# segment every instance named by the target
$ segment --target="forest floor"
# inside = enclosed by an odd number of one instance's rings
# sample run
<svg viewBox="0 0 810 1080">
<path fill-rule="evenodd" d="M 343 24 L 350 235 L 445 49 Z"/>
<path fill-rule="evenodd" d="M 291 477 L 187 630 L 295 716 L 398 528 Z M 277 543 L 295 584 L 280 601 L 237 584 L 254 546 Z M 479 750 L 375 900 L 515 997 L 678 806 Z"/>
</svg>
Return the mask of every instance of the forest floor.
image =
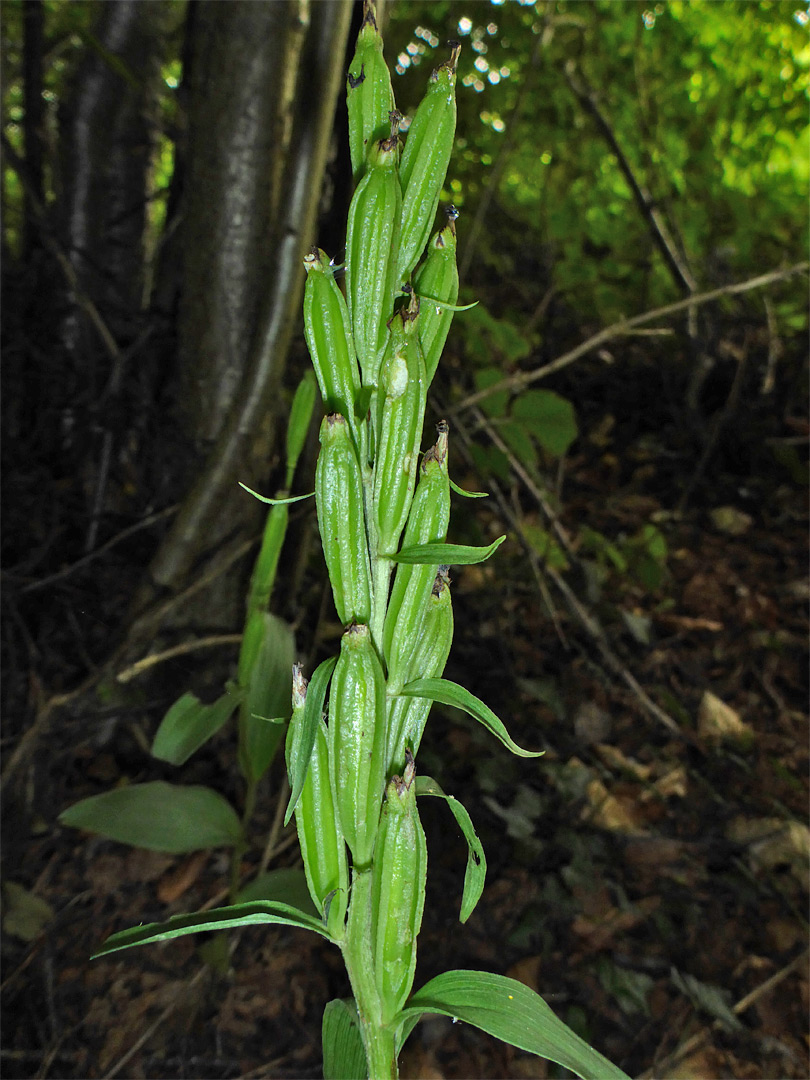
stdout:
<svg viewBox="0 0 810 1080">
<path fill-rule="evenodd" d="M 466 926 L 457 922 L 466 850 L 441 801 L 428 799 L 422 813 L 431 858 L 416 986 L 447 968 L 472 967 L 509 974 L 539 991 L 562 1018 L 633 1077 L 760 1080 L 808 1077 L 808 969 L 807 510 L 801 486 L 772 475 L 749 487 L 742 517 L 697 502 L 666 521 L 667 567 L 657 589 L 645 590 L 626 573 L 592 582 L 592 611 L 600 616 L 613 653 L 674 723 L 653 716 L 629 684 L 607 672 L 595 643 L 551 593 L 553 619 L 515 543 L 484 567 L 459 568 L 454 586 L 456 640 L 448 673 L 492 705 L 519 744 L 547 751 L 539 760 L 516 759 L 460 714 L 436 707 L 419 756 L 420 767 L 466 803 L 490 860 L 484 897 Z M 216 939 L 206 947 L 225 964 L 204 966 L 193 936 L 92 961 L 88 958 L 111 931 L 222 901 L 228 862 L 221 851 L 178 857 L 135 850 L 58 827 L 55 818 L 70 803 L 121 782 L 155 778 L 138 721 L 118 719 L 130 750 L 123 755 L 105 732 L 113 719 L 74 714 L 40 753 L 36 815 L 10 805 L 5 812 L 4 1010 L 3 1071 L 6 1077 L 304 1078 L 320 1076 L 320 1016 L 325 1002 L 349 992 L 338 951 L 303 931 L 250 928 L 232 936 L 229 960 Z M 432 1017 L 418 1026 L 402 1054 L 402 1075 L 410 1080 L 565 1076 L 557 1067 L 500 1044 L 465 1024 Z M 593 440 L 568 464 L 563 519 L 586 521 L 604 536 L 635 535 L 663 505 L 633 482 L 609 481 L 610 459 Z M 222 789 L 234 784 L 232 749 L 223 739 L 195 766 L 190 780 Z M 256 849 L 245 858 L 245 872 L 255 865 L 277 810 L 267 786 L 255 820 Z M 282 832 L 276 866 L 294 866 L 298 850 Z M 502 530 L 495 509 L 478 514 L 496 536 Z"/>
</svg>

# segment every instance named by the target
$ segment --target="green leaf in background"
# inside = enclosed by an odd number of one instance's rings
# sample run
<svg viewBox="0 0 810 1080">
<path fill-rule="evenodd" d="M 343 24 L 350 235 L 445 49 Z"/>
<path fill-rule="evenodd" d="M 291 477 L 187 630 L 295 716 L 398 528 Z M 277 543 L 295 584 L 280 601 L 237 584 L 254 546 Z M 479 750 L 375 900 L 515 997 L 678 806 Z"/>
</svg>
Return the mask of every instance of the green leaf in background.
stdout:
<svg viewBox="0 0 810 1080">
<path fill-rule="evenodd" d="M 248 614 L 244 634 L 249 635 L 251 619 L 256 615 L 264 612 L 268 607 L 289 520 L 289 510 L 286 504 L 278 504 L 271 507 L 267 515 L 259 553 L 254 564 L 250 582 L 247 606 Z M 251 646 L 243 639 L 239 662 L 241 671 L 248 660 L 246 653 L 251 654 Z"/>
<path fill-rule="evenodd" d="M 261 873 L 240 890 L 234 900 L 238 904 L 259 901 L 271 901 L 287 904 L 315 918 L 320 917 L 311 899 L 303 869 L 296 867 L 284 867 L 278 869 Z"/>
<path fill-rule="evenodd" d="M 538 389 L 528 389 L 519 394 L 513 402 L 511 413 L 513 419 L 521 422 L 525 427 L 537 440 L 544 450 L 556 456 L 563 456 L 579 434 L 574 407 L 570 401 L 550 390 Z"/>
<path fill-rule="evenodd" d="M 475 546 L 439 543 L 430 543 L 410 546 L 391 556 L 392 561 L 405 564 L 454 565 L 470 565 L 482 562 L 489 558 L 505 539 L 504 534 L 488 546 Z"/>
<path fill-rule="evenodd" d="M 560 1020 L 540 996 L 520 982 L 500 975 L 486 972 L 457 970 L 445 972 L 432 980 L 412 996 L 399 1017 L 406 1018 L 416 1013 L 436 1013 L 466 1022 L 509 1044 L 557 1063 L 570 1070 L 583 1080 L 629 1080 L 626 1074 L 589 1045 Z"/>
<path fill-rule="evenodd" d="M 468 852 L 460 916 L 460 923 L 465 923 L 474 910 L 483 891 L 486 874 L 486 859 L 482 844 L 476 833 L 468 813 L 463 805 L 453 796 L 446 795 L 438 783 L 430 776 L 416 776 L 417 796 L 437 796 L 445 799 L 459 826 L 467 842 Z"/>
<path fill-rule="evenodd" d="M 497 430 L 510 449 L 521 463 L 532 468 L 536 468 L 538 464 L 538 454 L 529 432 L 522 422 L 506 419 L 497 421 Z"/>
<path fill-rule="evenodd" d="M 542 756 L 546 751 L 533 752 L 523 749 L 514 742 L 502 722 L 492 710 L 465 688 L 449 680 L 434 678 L 423 678 L 407 684 L 400 693 L 401 696 L 423 698 L 461 709 L 480 722 L 506 746 L 515 755 L 528 758 Z"/>
<path fill-rule="evenodd" d="M 240 709 L 241 738 L 240 743 L 240 757 L 244 774 L 256 782 L 264 775 L 284 734 L 284 724 L 269 722 L 275 718 L 289 718 L 291 711 L 292 679 L 292 667 L 295 657 L 295 643 L 291 627 L 283 620 L 267 612 L 252 614 L 250 622 L 257 621 L 261 626 L 261 638 L 260 645 L 247 677 L 247 695 Z M 245 677 L 240 669 L 240 683 Z"/>
<path fill-rule="evenodd" d="M 297 387 L 291 407 L 286 438 L 286 473 L 285 488 L 290 489 L 294 473 L 307 436 L 316 399 L 317 388 L 314 372 L 308 369 Z"/>
<path fill-rule="evenodd" d="M 524 519 L 521 523 L 522 532 L 532 548 L 543 563 L 556 570 L 562 571 L 568 569 L 568 562 L 565 553 L 557 541 L 549 531 L 534 523 Z"/>
<path fill-rule="evenodd" d="M 242 833 L 240 821 L 232 806 L 217 792 L 202 786 L 177 786 L 160 780 L 118 788 L 83 800 L 64 811 L 58 818 L 61 824 L 95 833 L 116 841 L 138 847 L 177 854 L 208 848 L 234 845 L 240 840 Z"/>
<path fill-rule="evenodd" d="M 202 912 L 173 916 L 165 922 L 148 924 L 130 928 L 110 936 L 94 955 L 93 960 L 124 949 L 171 939 L 195 933 L 229 929 L 253 925 L 281 924 L 313 931 L 330 940 L 329 935 L 322 921 L 307 914 L 288 904 L 265 901 L 258 901 Z"/>
<path fill-rule="evenodd" d="M 213 703 L 205 705 L 191 691 L 185 694 L 172 705 L 164 717 L 155 735 L 151 749 L 152 756 L 177 766 L 182 765 L 225 724 L 244 696 L 241 690 L 233 687 Z"/>
<path fill-rule="evenodd" d="M 508 400 L 508 391 L 504 390 L 494 393 L 481 401 L 480 406 L 482 411 L 490 417 L 500 417 L 505 414 Z M 487 389 L 503 380 L 504 374 L 500 368 L 490 367 L 482 370 L 477 370 L 474 374 L 474 382 L 476 391 Z"/>
<path fill-rule="evenodd" d="M 289 823 L 301 794 L 315 741 L 318 725 L 321 721 L 326 693 L 332 673 L 337 662 L 337 655 L 322 662 L 315 671 L 308 685 L 302 721 L 302 731 L 298 745 L 299 749 L 291 766 L 289 779 L 291 788 L 291 793 L 284 820 L 285 826 Z"/>
<path fill-rule="evenodd" d="M 3 905 L 2 926 L 3 932 L 27 943 L 37 938 L 54 916 L 53 908 L 43 899 L 16 882 L 6 880 L 2 885 L 2 897 Z"/>
<path fill-rule="evenodd" d="M 354 1000 L 334 999 L 325 1006 L 322 1024 L 323 1070 L 324 1080 L 367 1080 L 368 1070 L 365 1051 L 359 1026 Z"/>
</svg>

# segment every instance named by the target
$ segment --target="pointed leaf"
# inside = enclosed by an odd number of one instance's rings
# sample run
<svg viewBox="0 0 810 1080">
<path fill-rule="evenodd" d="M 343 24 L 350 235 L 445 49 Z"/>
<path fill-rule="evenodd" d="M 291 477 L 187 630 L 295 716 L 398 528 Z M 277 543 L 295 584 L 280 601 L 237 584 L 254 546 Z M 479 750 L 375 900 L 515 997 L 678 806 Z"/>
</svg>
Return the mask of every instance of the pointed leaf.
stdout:
<svg viewBox="0 0 810 1080">
<path fill-rule="evenodd" d="M 336 656 L 323 661 L 316 669 L 308 685 L 302 721 L 302 729 L 298 747 L 298 752 L 290 763 L 290 773 L 289 778 L 291 790 L 290 798 L 285 815 L 284 824 L 288 824 L 300 797 L 316 737 L 318 725 L 322 718 L 324 702 L 329 682 L 337 660 Z"/>
<path fill-rule="evenodd" d="M 486 873 L 486 859 L 482 844 L 475 831 L 467 810 L 455 797 L 446 795 L 436 781 L 428 776 L 416 776 L 417 796 L 428 795 L 437 796 L 445 799 L 459 826 L 468 844 L 468 857 L 464 883 L 460 917 L 460 922 L 465 923 L 474 910 L 483 891 Z"/>
<path fill-rule="evenodd" d="M 544 751 L 534 752 L 523 749 L 516 744 L 509 735 L 503 723 L 492 710 L 465 688 L 449 680 L 431 678 L 416 680 L 406 685 L 399 694 L 402 696 L 423 698 L 461 709 L 480 722 L 489 730 L 515 755 L 528 758 L 543 756 Z"/>
<path fill-rule="evenodd" d="M 59 816 L 59 823 L 102 835 L 119 842 L 152 850 L 178 854 L 211 847 L 232 846 L 241 838 L 242 830 L 238 816 L 230 804 L 218 793 L 206 787 L 173 785 L 162 781 L 154 781 L 115 789 L 86 799 L 70 807 Z"/>
<path fill-rule="evenodd" d="M 539 995 L 518 981 L 493 973 L 461 970 L 445 972 L 432 980 L 410 998 L 407 1006 L 397 1019 L 409 1017 L 414 1013 L 437 1013 L 467 1022 L 511 1045 L 562 1065 L 584 1080 L 629 1080 L 625 1073 L 592 1048 L 559 1018 Z"/>
<path fill-rule="evenodd" d="M 324 1080 L 365 1080 L 369 1076 L 365 1051 L 359 1025 L 354 1000 L 334 999 L 327 1004 L 324 1010 L 322 1025 L 323 1069 Z"/>
<path fill-rule="evenodd" d="M 465 490 L 458 485 L 450 478 L 449 482 L 451 489 L 462 497 L 475 499 L 479 498 L 488 497 L 489 493 L 483 492 L 473 492 Z"/>
<path fill-rule="evenodd" d="M 490 545 L 482 547 L 442 543 L 430 543 L 408 546 L 390 557 L 394 562 L 410 564 L 445 565 L 470 565 L 482 562 L 489 558 L 507 537 L 503 535 Z"/>
<path fill-rule="evenodd" d="M 155 735 L 151 749 L 152 756 L 177 766 L 182 765 L 224 725 L 242 699 L 244 693 L 233 687 L 213 703 L 206 705 L 193 693 L 186 693 L 172 705 L 165 715 Z"/>
<path fill-rule="evenodd" d="M 278 505 L 287 505 L 302 501 L 314 496 L 314 492 L 293 497 L 281 498 L 273 498 L 262 496 L 242 482 L 238 482 L 241 487 L 261 502 L 271 506 Z"/>
<path fill-rule="evenodd" d="M 251 925 L 280 924 L 311 930 L 331 940 L 330 936 L 320 918 L 313 917 L 288 904 L 268 901 L 256 901 L 208 911 L 174 916 L 165 922 L 148 924 L 130 928 L 110 936 L 92 958 L 98 958 L 123 949 L 170 939 L 194 933 L 236 928 Z"/>
</svg>

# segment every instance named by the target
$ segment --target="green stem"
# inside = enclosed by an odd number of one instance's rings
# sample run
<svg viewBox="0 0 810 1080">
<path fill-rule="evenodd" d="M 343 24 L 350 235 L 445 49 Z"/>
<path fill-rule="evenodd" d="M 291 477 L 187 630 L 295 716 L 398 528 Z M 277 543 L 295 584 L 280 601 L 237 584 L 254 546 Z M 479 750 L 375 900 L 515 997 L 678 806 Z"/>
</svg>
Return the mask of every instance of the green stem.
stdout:
<svg viewBox="0 0 810 1080">
<path fill-rule="evenodd" d="M 349 977 L 357 1008 L 367 1060 L 369 1080 L 398 1080 L 398 1069 L 396 1055 L 396 1034 L 394 1029 L 383 1025 L 380 999 L 374 976 L 371 939 L 372 921 L 371 901 L 372 897 L 372 871 L 367 869 L 353 872 L 351 900 L 349 909 L 345 942 L 342 947 L 344 961 Z"/>
</svg>

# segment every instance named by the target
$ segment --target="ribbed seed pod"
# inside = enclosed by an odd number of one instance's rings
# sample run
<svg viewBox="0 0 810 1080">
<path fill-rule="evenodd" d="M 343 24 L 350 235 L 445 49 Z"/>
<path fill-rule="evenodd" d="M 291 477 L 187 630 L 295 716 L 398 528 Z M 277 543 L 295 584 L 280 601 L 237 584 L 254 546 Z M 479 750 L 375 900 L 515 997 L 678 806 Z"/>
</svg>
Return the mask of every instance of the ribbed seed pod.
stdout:
<svg viewBox="0 0 810 1080">
<path fill-rule="evenodd" d="M 400 114 L 392 113 L 391 137 L 371 144 L 366 171 L 350 203 L 347 225 L 346 271 L 347 302 L 356 351 L 364 385 L 376 385 L 380 356 L 387 337 L 386 323 L 391 317 L 395 293 L 402 197 L 397 168 L 399 152 L 397 132 Z"/>
<path fill-rule="evenodd" d="M 424 363 L 418 339 L 418 298 L 412 297 L 411 306 L 396 313 L 391 324 L 391 335 L 380 372 L 378 400 L 377 443 L 373 481 L 373 504 L 376 517 L 378 549 L 381 556 L 396 553 L 401 534 L 407 519 L 413 494 L 426 400 L 426 379 Z"/>
<path fill-rule="evenodd" d="M 421 635 L 424 616 L 436 575 L 436 566 L 425 564 L 399 564 L 397 570 L 387 610 L 383 636 L 383 645 L 387 668 L 388 692 L 393 695 L 401 688 L 410 669 L 415 644 Z M 411 505 L 403 542 L 404 547 L 425 543 L 442 542 L 446 539 L 450 510 L 450 495 L 447 458 L 448 448 L 448 426 L 445 420 L 437 426 L 438 442 L 426 452 L 422 461 L 420 479 Z"/>
<path fill-rule="evenodd" d="M 386 731 L 385 716 L 385 684 L 382 668 L 366 625 L 352 624 L 344 633 L 330 691 L 328 736 L 330 771 L 340 825 L 357 869 L 368 866 L 373 854 L 385 784 Z"/>
<path fill-rule="evenodd" d="M 336 817 L 329 773 L 326 726 L 320 721 L 304 784 L 295 812 L 296 824 L 308 888 L 314 904 L 320 913 L 326 916 L 327 927 L 336 938 L 341 938 L 348 901 L 348 863 L 345 843 Z M 288 771 L 298 748 L 307 684 L 298 665 L 293 666 L 293 711 L 287 735 L 286 756 Z"/>
<path fill-rule="evenodd" d="M 317 462 L 315 490 L 317 513 L 322 544 L 338 617 L 343 625 L 357 621 L 367 622 L 371 615 L 371 573 L 365 523 L 361 469 L 346 419 L 341 414 L 330 414 L 323 419 L 320 431 L 321 448 Z"/>
<path fill-rule="evenodd" d="M 459 280 L 456 258 L 456 236 L 455 221 L 459 212 L 451 206 L 446 209 L 447 222 L 443 228 L 434 235 L 428 248 L 426 257 L 414 274 L 413 287 L 421 302 L 419 335 L 426 367 L 428 387 L 433 380 L 451 325 L 454 312 L 430 303 L 430 298 L 452 306 L 458 302 Z"/>
<path fill-rule="evenodd" d="M 327 255 L 316 247 L 304 259 L 307 276 L 304 299 L 304 321 L 305 335 L 326 412 L 342 414 L 347 420 L 357 442 L 359 435 L 359 427 L 355 414 L 355 405 L 360 388 L 360 376 L 346 302 L 334 278 L 334 274 Z"/>
<path fill-rule="evenodd" d="M 416 945 L 424 908 L 427 862 L 426 840 L 417 811 L 413 761 L 411 757 L 402 777 L 394 777 L 387 786 L 373 868 L 372 903 L 372 939 L 375 979 L 382 1006 L 382 1023 L 387 1024 L 403 1008 L 412 988 L 416 963 Z"/>
<path fill-rule="evenodd" d="M 400 167 L 400 177 L 403 195 L 401 236 L 397 266 L 398 282 L 406 281 L 420 257 L 429 237 L 452 152 L 456 123 L 456 66 L 461 47 L 458 43 L 452 43 L 451 57 L 432 73 L 427 91 L 418 108 L 409 129 Z"/>
<path fill-rule="evenodd" d="M 364 16 L 358 36 L 355 54 L 350 65 L 347 78 L 347 106 L 349 121 L 349 140 L 352 169 L 355 183 L 359 182 L 365 170 L 367 153 L 373 143 L 386 137 L 389 127 L 389 113 L 395 109 L 394 98 L 389 71 L 383 55 L 383 42 L 376 23 L 373 4 L 368 0 L 364 0 Z"/>
<path fill-rule="evenodd" d="M 453 614 L 447 567 L 440 567 L 426 608 L 420 633 L 415 645 L 406 682 L 420 678 L 438 678 L 443 674 L 451 646 L 453 633 Z M 403 697 L 389 698 L 388 711 L 388 751 L 387 774 L 391 775 L 402 770 L 407 748 L 416 756 L 432 703 L 426 699 Z"/>
</svg>

